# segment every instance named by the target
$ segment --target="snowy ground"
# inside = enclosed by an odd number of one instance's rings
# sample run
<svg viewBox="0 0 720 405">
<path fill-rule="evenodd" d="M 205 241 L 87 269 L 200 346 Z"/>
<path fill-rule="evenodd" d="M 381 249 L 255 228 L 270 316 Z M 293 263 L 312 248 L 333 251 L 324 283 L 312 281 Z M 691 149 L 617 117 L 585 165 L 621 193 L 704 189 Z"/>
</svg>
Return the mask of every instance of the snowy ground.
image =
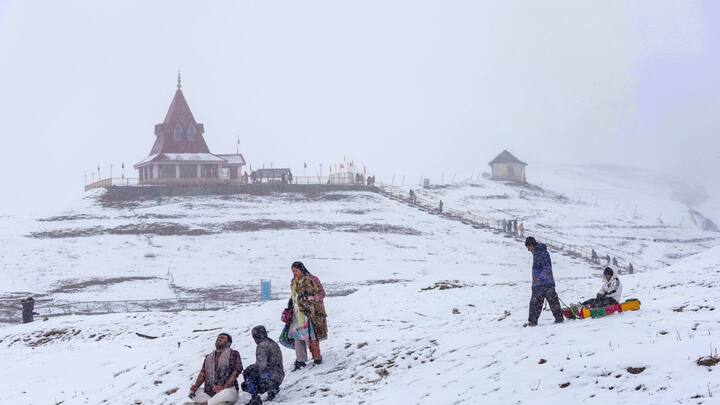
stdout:
<svg viewBox="0 0 720 405">
<path fill-rule="evenodd" d="M 436 186 L 428 189 L 406 186 L 417 191 L 419 197 L 443 201 L 446 207 L 497 219 L 517 220 L 525 225 L 527 234 L 546 236 L 560 241 L 595 249 L 602 255 L 608 254 L 619 259 L 621 266 L 626 267 L 628 262 L 641 269 L 670 265 L 678 260 L 706 250 L 720 243 L 720 233 L 702 229 L 700 218 L 704 216 L 711 220 L 720 218 L 717 208 L 720 202 L 720 196 L 697 184 L 681 182 L 657 173 L 635 169 L 614 167 L 548 166 L 539 165 L 528 169 L 530 186 L 519 186 L 478 177 L 465 182 Z M 690 209 L 695 209 L 696 215 L 691 214 Z"/>
<path fill-rule="evenodd" d="M 15 248 L 2 252 L 4 282 L 0 287 L 0 294 L 30 293 L 43 294 L 58 300 L 127 299 L 163 298 L 198 293 L 198 289 L 260 283 L 260 279 L 270 279 L 277 290 L 286 289 L 291 274 L 289 268 L 294 259 L 312 263 L 312 269 L 330 285 L 340 288 L 377 280 L 408 278 L 444 271 L 449 265 L 470 269 L 479 266 L 518 266 L 522 260 L 509 261 L 481 255 L 478 251 L 515 246 L 515 241 L 476 231 L 406 207 L 374 193 L 331 193 L 315 196 L 293 194 L 262 197 L 244 195 L 220 197 L 181 197 L 142 203 L 132 207 L 110 208 L 100 206 L 92 199 L 86 199 L 81 206 L 56 216 L 22 223 L 12 223 L 15 219 L 6 219 L 5 243 Z M 100 284 L 84 288 L 71 288 L 79 283 L 115 279 L 119 277 L 144 277 L 150 280 Z"/>
<path fill-rule="evenodd" d="M 300 259 L 329 286 L 359 288 L 354 294 L 326 299 L 331 337 L 323 343 L 324 365 L 288 375 L 276 403 L 382 403 L 386 404 L 519 403 L 713 403 L 720 395 L 720 381 L 713 376 L 720 370 L 695 365 L 696 358 L 709 355 L 720 345 L 720 323 L 715 312 L 720 282 L 720 247 L 704 248 L 714 240 L 688 243 L 701 254 L 686 258 L 666 257 L 670 242 L 658 251 L 647 249 L 637 254 L 646 272 L 622 276 L 626 295 L 643 301 L 643 309 L 595 320 L 579 320 L 553 326 L 549 312 L 543 314 L 538 328 L 522 328 L 528 313 L 530 255 L 519 241 L 443 219 L 370 193 L 335 193 L 308 199 L 300 196 L 269 197 L 177 198 L 120 208 L 100 207 L 88 199 L 72 210 L 42 221 L 0 217 L 2 243 L 13 248 L 2 251 L 3 293 L 39 292 L 56 299 L 114 299 L 173 296 L 178 285 L 186 295 L 207 284 L 219 288 L 272 279 L 274 289 L 287 289 L 290 262 Z M 273 337 L 279 335 L 282 300 L 262 304 L 247 304 L 213 312 L 147 313 L 57 317 L 27 325 L 0 326 L 0 357 L 13 366 L 0 369 L 0 382 L 18 389 L 0 391 L 0 402 L 16 404 L 181 404 L 203 357 L 220 331 L 231 333 L 246 365 L 252 363 L 254 347 L 248 331 L 256 324 L 265 324 Z M 598 269 L 560 254 L 552 254 L 559 295 L 566 303 L 592 297 L 599 287 Z M 575 234 L 592 241 L 595 233 L 577 228 L 581 215 L 578 204 L 567 214 L 568 203 L 546 202 L 536 215 L 557 219 L 557 235 Z M 125 276 L 158 278 L 84 287 L 81 282 Z M 605 228 L 632 238 L 652 238 L 647 227 Z M 483 187 L 443 188 L 448 206 L 463 201 L 462 193 Z M 701 230 L 685 225 L 664 231 L 678 239 L 694 237 Z M 521 212 L 526 199 L 495 200 L 493 207 Z M 617 220 L 598 202 L 596 223 L 615 225 Z M 456 280 L 461 289 L 426 289 L 444 280 Z M 622 250 L 624 238 L 610 238 L 605 243 Z M 389 284 L 361 285 L 369 280 L 405 280 Z M 294 360 L 292 351 L 283 350 L 287 366 Z M 151 340 L 136 336 L 136 332 L 159 337 Z M 628 372 L 628 367 L 646 368 L 638 374 Z M 672 204 L 652 194 L 649 200 Z M 64 293 L 72 282 L 80 289 Z M 529 202 L 536 207 L 542 198 L 534 197 Z M 656 187 L 647 193 L 664 194 Z M 616 185 L 601 187 L 610 192 Z"/>
</svg>

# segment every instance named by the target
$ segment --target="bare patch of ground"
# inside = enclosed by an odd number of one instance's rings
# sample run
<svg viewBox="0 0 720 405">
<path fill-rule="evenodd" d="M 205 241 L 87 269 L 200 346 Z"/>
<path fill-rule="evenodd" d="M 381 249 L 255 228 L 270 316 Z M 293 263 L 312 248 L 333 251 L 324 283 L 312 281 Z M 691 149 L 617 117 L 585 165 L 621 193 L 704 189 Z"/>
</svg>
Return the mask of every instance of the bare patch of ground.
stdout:
<svg viewBox="0 0 720 405">
<path fill-rule="evenodd" d="M 238 301 L 238 297 L 244 296 L 250 294 L 259 294 L 259 285 L 256 287 L 244 285 L 215 285 L 215 286 L 200 288 L 192 288 L 176 286 L 172 286 L 175 293 L 181 296 L 188 296 L 199 297 L 203 299 L 212 300 L 234 302 Z"/>
<path fill-rule="evenodd" d="M 457 280 L 453 280 L 451 281 L 445 281 L 437 282 L 433 285 L 428 287 L 422 288 L 421 291 L 428 291 L 436 289 L 441 290 L 453 289 L 460 288 L 471 287 L 475 284 L 470 284 L 461 282 Z"/>
<path fill-rule="evenodd" d="M 70 215 L 55 216 L 46 218 L 39 218 L 38 221 L 43 222 L 60 222 L 67 221 L 84 220 L 107 219 L 107 217 L 87 214 L 74 214 Z"/>
<path fill-rule="evenodd" d="M 37 232 L 33 232 L 26 236 L 39 239 L 58 238 L 81 237 L 94 236 L 98 235 L 102 233 L 104 228 L 99 226 L 94 227 L 78 228 Z"/>
<path fill-rule="evenodd" d="M 167 236 L 171 235 L 180 236 L 191 236 L 208 235 L 216 232 L 198 228 L 193 228 L 187 225 L 165 222 L 159 222 L 157 223 L 145 223 L 121 225 L 113 228 L 108 228 L 100 226 L 81 228 L 60 229 L 30 233 L 28 236 L 33 238 L 42 239 L 68 238 L 98 236 L 106 234 L 115 235 L 150 235 Z"/>
<path fill-rule="evenodd" d="M 184 215 L 176 214 L 162 214 L 144 213 L 146 214 L 141 214 L 130 216 L 131 215 L 120 216 L 120 218 L 125 218 L 146 219 L 175 219 L 184 218 Z"/>
<path fill-rule="evenodd" d="M 157 222 L 155 223 L 127 224 L 108 229 L 107 233 L 119 235 L 142 235 L 149 234 L 161 236 L 177 235 L 190 236 L 208 235 L 214 233 L 208 229 L 196 228 L 181 224 L 165 222 Z"/>
<path fill-rule="evenodd" d="M 56 340 L 63 341 L 70 340 L 74 336 L 78 335 L 81 331 L 81 330 L 70 328 L 66 329 L 52 329 L 48 331 L 44 332 L 39 332 L 32 337 L 30 336 L 26 337 L 24 340 L 27 345 L 31 347 L 38 347 L 49 343 Z"/>
<path fill-rule="evenodd" d="M 693 243 L 691 244 L 697 243 L 714 241 L 719 238 L 713 237 L 706 237 L 702 238 L 680 239 L 670 239 L 658 238 L 651 240 L 656 243 L 662 242 L 667 243 Z"/>
<path fill-rule="evenodd" d="M 105 287 L 114 284 L 133 281 L 143 281 L 157 279 L 159 277 L 145 276 L 134 276 L 132 277 L 99 278 L 82 281 L 65 282 L 60 284 L 55 288 L 49 292 L 50 294 L 65 293 L 74 293 L 90 287 L 101 286 Z"/>
<path fill-rule="evenodd" d="M 507 194 L 503 194 L 501 195 L 473 195 L 463 198 L 463 201 L 482 200 L 504 200 L 513 198 L 509 195 Z"/>
<path fill-rule="evenodd" d="M 107 234 L 114 235 L 146 235 L 169 236 L 198 236 L 215 234 L 227 232 L 249 232 L 269 230 L 313 230 L 361 233 L 384 233 L 420 236 L 421 232 L 413 228 L 403 226 L 371 223 L 363 224 L 344 222 L 333 223 L 302 221 L 290 221 L 282 220 L 262 219 L 260 220 L 234 221 L 217 224 L 207 224 L 195 226 L 166 222 L 128 224 L 110 228 L 100 226 L 83 228 L 60 229 L 29 233 L 29 237 L 40 239 L 66 238 L 98 236 Z"/>
<path fill-rule="evenodd" d="M 253 220 L 251 221 L 236 221 L 225 223 L 220 225 L 220 229 L 224 232 L 246 232 L 268 230 L 297 230 L 301 229 L 310 230 L 335 231 L 365 233 L 386 233 L 410 235 L 420 235 L 420 232 L 412 228 L 401 226 L 381 224 L 334 223 L 302 221 L 270 220 Z"/>
<path fill-rule="evenodd" d="M 373 210 L 367 209 L 344 209 L 346 210 L 341 210 L 339 211 L 340 213 L 356 215 L 363 215 L 368 213 L 372 211 Z"/>
</svg>

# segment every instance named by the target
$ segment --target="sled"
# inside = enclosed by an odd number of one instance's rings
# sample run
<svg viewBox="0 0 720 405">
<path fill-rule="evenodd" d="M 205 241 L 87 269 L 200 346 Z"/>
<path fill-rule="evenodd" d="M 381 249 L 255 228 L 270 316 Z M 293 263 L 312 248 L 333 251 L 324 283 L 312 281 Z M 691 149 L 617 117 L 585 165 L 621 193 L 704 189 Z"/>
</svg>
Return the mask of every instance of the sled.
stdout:
<svg viewBox="0 0 720 405">
<path fill-rule="evenodd" d="M 599 318 L 616 313 L 622 312 L 639 310 L 641 304 L 638 299 L 629 299 L 620 304 L 616 304 L 597 308 L 591 308 L 580 305 L 572 305 L 568 308 L 562 308 L 562 312 L 565 318 L 570 319 L 574 319 Z"/>
</svg>

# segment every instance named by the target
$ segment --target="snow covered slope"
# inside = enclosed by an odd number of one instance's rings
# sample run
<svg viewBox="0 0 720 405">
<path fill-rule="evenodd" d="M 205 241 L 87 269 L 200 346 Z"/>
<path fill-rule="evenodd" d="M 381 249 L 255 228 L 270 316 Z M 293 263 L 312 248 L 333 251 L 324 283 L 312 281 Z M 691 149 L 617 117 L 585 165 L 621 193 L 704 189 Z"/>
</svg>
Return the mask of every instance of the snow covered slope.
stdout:
<svg viewBox="0 0 720 405">
<path fill-rule="evenodd" d="M 264 323 L 274 338 L 280 333 L 291 261 L 301 260 L 334 292 L 356 292 L 326 299 L 331 337 L 323 343 L 324 364 L 288 375 L 276 403 L 365 404 L 540 403 L 712 403 L 720 394 L 720 382 L 714 369 L 696 365 L 698 357 L 710 355 L 720 343 L 716 307 L 720 282 L 720 249 L 714 235 L 685 223 L 678 228 L 647 228 L 658 218 L 640 213 L 631 227 L 611 214 L 614 208 L 571 194 L 553 185 L 542 184 L 544 189 L 567 194 L 565 203 L 541 196 L 488 200 L 487 211 L 527 215 L 532 228 L 531 212 L 557 236 L 600 242 L 594 232 L 578 226 L 588 220 L 612 234 L 602 242 L 612 249 L 633 251 L 644 272 L 622 276 L 626 297 L 637 297 L 644 303 L 640 311 L 554 325 L 548 312 L 543 313 L 537 328 L 522 328 L 527 316 L 531 257 L 519 239 L 498 235 L 428 214 L 372 193 L 333 193 L 307 197 L 301 195 L 208 197 L 180 197 L 126 206 L 102 207 L 91 198 L 57 217 L 28 220 L 0 217 L 2 243 L 13 248 L 2 251 L 2 292 L 7 298 L 21 292 L 38 293 L 43 299 L 66 300 L 152 298 L 180 295 L 201 299 L 214 294 L 232 294 L 242 286 L 269 277 L 281 299 L 264 304 L 245 304 L 208 312 L 142 313 L 55 317 L 25 325 L 0 326 L 0 356 L 8 365 L 0 370 L 2 385 L 19 388 L 0 390 L 0 402 L 16 404 L 181 404 L 202 360 L 220 331 L 231 333 L 246 365 L 252 363 L 254 348 L 249 329 Z M 558 294 L 568 304 L 592 297 L 598 289 L 601 268 L 553 252 Z M 479 185 L 439 189 L 447 205 L 482 202 L 475 190 L 495 195 L 511 194 L 513 187 L 480 181 Z M 636 193 L 672 206 L 660 186 Z M 620 196 L 633 189 L 625 179 L 614 185 L 596 186 Z M 690 257 L 668 256 L 675 243 L 701 253 Z M 657 242 L 654 232 L 661 232 L 673 239 L 704 239 L 698 242 Z M 293 351 L 283 350 L 287 367 L 293 362 Z M 158 337 L 151 341 L 135 333 Z"/>
<path fill-rule="evenodd" d="M 624 277 L 627 295 L 643 299 L 642 310 L 594 320 L 578 320 L 555 326 L 549 313 L 542 314 L 539 328 L 523 328 L 530 283 L 517 277 L 513 271 L 496 267 L 448 271 L 450 277 L 462 278 L 461 288 L 428 290 L 440 277 L 431 274 L 408 283 L 370 286 L 348 296 L 327 299 L 331 336 L 323 345 L 325 364 L 288 375 L 276 404 L 308 402 L 320 404 L 357 403 L 415 404 L 482 403 L 554 403 L 571 404 L 593 399 L 599 403 L 712 403 L 709 394 L 720 395 L 720 382 L 711 370 L 694 364 L 698 357 L 708 355 L 720 344 L 716 309 L 720 279 L 720 247 L 648 276 L 641 273 Z M 9 366 L 0 369 L 0 380 L 19 389 L 1 391 L 4 403 L 32 404 L 63 403 L 180 404 L 194 375 L 219 330 L 234 334 L 235 345 L 248 365 L 254 350 L 249 333 L 251 326 L 264 323 L 275 337 L 280 331 L 279 315 L 285 302 L 275 301 L 262 305 L 250 305 L 209 313 L 185 312 L 174 314 L 155 313 L 52 318 L 48 321 L 0 329 L 0 354 Z M 565 277 L 567 263 L 557 259 L 558 291 L 565 301 L 590 296 L 597 290 L 597 279 Z M 293 359 L 291 351 L 283 350 L 287 366 Z M 159 337 L 152 341 L 137 336 L 135 332 Z M 645 368 L 640 374 L 631 374 L 627 368 Z"/>
<path fill-rule="evenodd" d="M 477 177 L 463 183 L 433 186 L 429 190 L 405 185 L 406 190 L 413 188 L 422 199 L 443 200 L 446 208 L 453 208 L 500 220 L 517 220 L 525 225 L 527 234 L 544 236 L 560 241 L 595 249 L 603 255 L 617 256 L 623 267 L 629 262 L 637 268 L 653 268 L 674 263 L 677 259 L 701 252 L 720 243 L 720 232 L 702 228 L 718 218 L 720 211 L 701 212 L 698 207 L 715 207 L 720 201 L 720 195 L 714 195 L 700 185 L 680 181 L 657 173 L 635 169 L 615 167 L 552 166 L 534 165 L 530 170 L 529 185 L 523 186 Z"/>
<path fill-rule="evenodd" d="M 262 197 L 245 195 L 204 197 L 179 197 L 119 207 L 103 207 L 90 198 L 77 207 L 60 215 L 23 222 L 13 218 L 5 219 L 5 243 L 14 249 L 2 251 L 4 281 L 0 286 L 0 293 L 27 292 L 61 300 L 169 298 L 176 295 L 204 297 L 209 290 L 242 284 L 259 284 L 259 279 L 270 279 L 278 291 L 286 288 L 292 260 L 311 262 L 317 274 L 336 290 L 373 280 L 410 278 L 429 273 L 442 274 L 451 266 L 465 268 L 499 266 L 517 268 L 522 261 L 483 255 L 482 251 L 515 246 L 515 241 L 476 231 L 406 207 L 374 193 L 330 193 L 313 196 L 290 194 Z M 119 282 L 118 277 L 145 278 Z M 77 286 L 91 281 L 97 282 L 82 289 Z"/>
</svg>

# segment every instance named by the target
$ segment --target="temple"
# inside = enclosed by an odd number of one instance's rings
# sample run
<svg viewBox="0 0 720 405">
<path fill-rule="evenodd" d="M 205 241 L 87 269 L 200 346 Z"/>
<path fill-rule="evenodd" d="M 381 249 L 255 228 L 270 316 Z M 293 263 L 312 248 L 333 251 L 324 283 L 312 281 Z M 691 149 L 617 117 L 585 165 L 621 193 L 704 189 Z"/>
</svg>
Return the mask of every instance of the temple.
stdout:
<svg viewBox="0 0 720 405">
<path fill-rule="evenodd" d="M 146 185 L 188 185 L 211 184 L 239 184 L 245 181 L 241 168 L 246 164 L 243 154 L 215 154 L 211 153 L 204 137 L 205 130 L 203 124 L 196 121 L 183 94 L 180 76 L 178 72 L 177 89 L 163 122 L 155 126 L 155 140 L 149 155 L 133 167 L 138 170 L 139 183 Z"/>
</svg>

